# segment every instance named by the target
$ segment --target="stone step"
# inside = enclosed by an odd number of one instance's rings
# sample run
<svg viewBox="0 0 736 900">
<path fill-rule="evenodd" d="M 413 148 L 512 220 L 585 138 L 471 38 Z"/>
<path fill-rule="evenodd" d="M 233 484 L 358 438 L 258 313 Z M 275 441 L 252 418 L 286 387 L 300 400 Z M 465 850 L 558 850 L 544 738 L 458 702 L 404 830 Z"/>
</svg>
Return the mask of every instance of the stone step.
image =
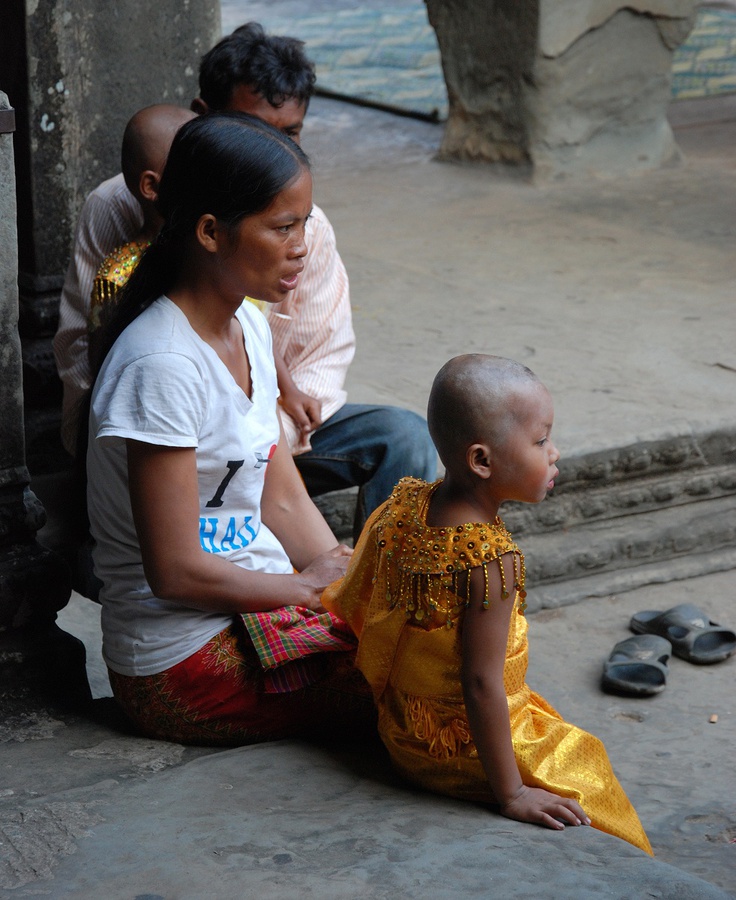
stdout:
<svg viewBox="0 0 736 900">
<path fill-rule="evenodd" d="M 699 435 L 681 435 L 569 457 L 560 462 L 561 475 L 552 495 L 542 504 L 510 504 L 502 510 L 503 519 L 526 554 L 529 611 L 579 602 L 585 598 L 630 590 L 646 584 L 691 577 L 736 567 L 736 431 L 719 430 Z M 315 500 L 341 541 L 350 542 L 356 490 L 336 492 Z"/>
</svg>

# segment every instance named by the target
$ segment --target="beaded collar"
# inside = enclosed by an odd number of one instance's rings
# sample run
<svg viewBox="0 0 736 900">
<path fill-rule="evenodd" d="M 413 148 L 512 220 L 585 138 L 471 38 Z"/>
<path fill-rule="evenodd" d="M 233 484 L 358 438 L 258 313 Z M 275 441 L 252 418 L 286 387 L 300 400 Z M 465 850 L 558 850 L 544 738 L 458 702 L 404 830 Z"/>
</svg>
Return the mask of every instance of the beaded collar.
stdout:
<svg viewBox="0 0 736 900">
<path fill-rule="evenodd" d="M 453 608 L 458 606 L 460 589 L 465 585 L 463 604 L 469 603 L 469 578 L 464 574 L 469 570 L 498 559 L 502 582 L 502 598 L 509 597 L 500 557 L 507 552 L 515 553 L 519 563 L 514 569 L 514 586 L 520 597 L 519 611 L 523 614 L 525 607 L 525 569 L 522 554 L 503 522 L 497 517 L 494 523 L 468 523 L 450 527 L 430 527 L 425 524 L 428 502 L 441 481 L 430 486 L 416 479 L 404 478 L 398 484 L 376 523 L 375 534 L 380 556 L 385 556 L 388 568 L 398 573 L 394 594 L 395 601 L 407 592 L 407 578 L 414 582 L 411 593 L 417 595 L 417 580 L 423 580 L 430 597 L 440 589 L 437 578 L 452 595 Z M 487 578 L 483 606 L 488 607 Z M 432 608 L 440 608 L 432 601 Z"/>
</svg>

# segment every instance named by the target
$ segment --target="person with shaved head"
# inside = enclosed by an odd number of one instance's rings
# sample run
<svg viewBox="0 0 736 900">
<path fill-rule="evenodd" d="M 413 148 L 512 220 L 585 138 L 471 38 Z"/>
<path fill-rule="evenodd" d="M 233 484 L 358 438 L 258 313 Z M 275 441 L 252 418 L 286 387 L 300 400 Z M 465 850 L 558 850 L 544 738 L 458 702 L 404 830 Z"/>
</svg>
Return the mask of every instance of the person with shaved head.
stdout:
<svg viewBox="0 0 736 900">
<path fill-rule="evenodd" d="M 380 735 L 398 771 L 414 783 L 436 792 L 489 805 L 508 818 L 561 830 L 567 825 L 592 825 L 651 853 L 651 847 L 635 811 L 614 774 L 601 741 L 567 722 L 525 683 L 528 653 L 524 556 L 497 513 L 505 501 L 537 503 L 555 486 L 559 453 L 552 439 L 553 403 L 549 391 L 530 369 L 512 360 L 478 353 L 451 358 L 435 377 L 428 404 L 428 427 L 446 471 L 443 479 L 432 484 L 413 478 L 402 479 L 387 502 L 377 509 L 366 525 L 343 580 L 329 587 L 321 599 L 325 607 L 347 622 L 359 638 L 357 664 L 370 684 L 378 710 Z"/>
<path fill-rule="evenodd" d="M 155 233 L 155 211 L 153 205 L 158 181 L 173 138 L 179 127 L 194 117 L 193 111 L 168 104 L 157 104 L 138 111 L 128 123 L 121 161 L 128 175 L 122 173 L 102 182 L 86 197 L 76 228 L 72 253 L 60 299 L 59 326 L 53 342 L 54 355 L 63 387 L 61 439 L 65 448 L 73 457 L 76 452 L 79 413 L 90 384 L 89 331 L 94 281 L 100 267 L 108 255 L 130 241 L 138 241 L 147 246 L 148 236 Z M 92 324 L 94 331 L 99 310 L 93 313 Z M 127 265 L 120 271 L 129 274 Z"/>
<path fill-rule="evenodd" d="M 129 121 L 124 132 L 121 154 L 121 167 L 126 186 L 138 202 L 143 216 L 142 228 L 134 238 L 113 250 L 102 263 L 93 284 L 88 321 L 88 328 L 92 344 L 104 312 L 109 309 L 147 248 L 160 230 L 163 220 L 156 207 L 158 185 L 173 138 L 180 127 L 195 116 L 193 112 L 173 105 L 156 104 L 137 111 Z"/>
</svg>

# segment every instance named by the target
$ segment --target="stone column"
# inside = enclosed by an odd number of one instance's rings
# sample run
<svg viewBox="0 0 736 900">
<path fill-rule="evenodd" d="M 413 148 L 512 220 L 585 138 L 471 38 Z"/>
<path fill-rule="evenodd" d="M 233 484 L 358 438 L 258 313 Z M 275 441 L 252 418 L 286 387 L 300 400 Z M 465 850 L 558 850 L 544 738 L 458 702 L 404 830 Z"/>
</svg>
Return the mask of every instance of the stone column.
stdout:
<svg viewBox="0 0 736 900">
<path fill-rule="evenodd" d="M 44 509 L 28 488 L 30 479 L 25 463 L 21 350 L 18 332 L 17 244 L 14 158 L 13 149 L 14 113 L 5 94 L 0 92 L 0 386 L 0 416 L 3 424 L 0 441 L 0 665 L 4 686 L 3 707 L 13 706 L 15 676 L 21 668 L 31 681 L 43 681 L 46 687 L 64 682 L 67 698 L 88 699 L 89 690 L 84 669 L 84 647 L 78 642 L 55 626 L 56 612 L 68 602 L 71 587 L 68 571 L 58 556 L 40 546 L 35 540 L 36 531 L 44 524 Z"/>
<path fill-rule="evenodd" d="M 570 174 L 614 174 L 654 168 L 676 159 L 679 154 L 665 115 L 670 98 L 672 54 L 693 27 L 697 0 L 440 0 L 425 0 L 430 20 L 438 39 L 449 100 L 449 115 L 439 157 L 446 159 L 531 164 L 535 177 L 547 178 Z"/>
<path fill-rule="evenodd" d="M 59 463 L 58 423 L 61 392 L 50 345 L 57 323 L 59 294 L 68 262 L 74 227 L 83 201 L 91 189 L 120 170 L 120 144 L 125 123 L 136 110 L 156 102 L 177 103 L 187 107 L 197 92 L 198 61 L 220 36 L 220 9 L 218 0 L 160 0 L 152 7 L 133 0 L 91 4 L 82 0 L 4 0 L 0 33 L 0 82 L 16 110 L 17 130 L 15 143 L 18 193 L 19 273 L 28 459 L 33 474 L 54 469 Z"/>
<path fill-rule="evenodd" d="M 68 262 L 75 223 L 85 196 L 95 185 L 119 171 L 120 144 L 125 123 L 136 109 L 159 101 L 188 105 L 196 93 L 199 58 L 220 37 L 220 12 L 218 0 L 160 0 L 152 7 L 130 0 L 92 4 L 79 0 L 3 0 L 0 33 L 0 89 L 0 110 L 15 107 L 15 135 L 9 132 L 10 113 L 0 117 L 7 133 L 0 135 L 0 416 L 0 674 L 4 685 L 3 706 L 23 705 L 25 686 L 40 681 L 66 699 L 89 700 L 82 644 L 56 627 L 56 612 L 67 603 L 71 592 L 69 571 L 61 557 L 40 545 L 35 539 L 47 516 L 29 487 L 31 475 L 56 472 L 61 393 L 50 345 L 57 323 L 59 293 Z"/>
</svg>

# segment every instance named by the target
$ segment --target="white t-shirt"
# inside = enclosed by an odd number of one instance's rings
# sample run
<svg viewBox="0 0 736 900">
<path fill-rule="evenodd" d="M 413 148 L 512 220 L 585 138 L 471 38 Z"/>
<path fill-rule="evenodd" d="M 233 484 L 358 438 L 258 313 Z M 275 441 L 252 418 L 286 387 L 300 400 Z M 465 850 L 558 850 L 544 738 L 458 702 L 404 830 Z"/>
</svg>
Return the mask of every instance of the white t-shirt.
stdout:
<svg viewBox="0 0 736 900">
<path fill-rule="evenodd" d="M 278 391 L 269 329 L 264 316 L 247 302 L 235 314 L 242 327 L 251 370 L 252 400 L 244 394 L 214 350 L 195 333 L 183 312 L 169 299 L 161 296 L 124 331 L 108 355 L 93 392 L 88 457 L 88 505 L 92 534 L 95 540 L 94 565 L 101 582 L 103 656 L 111 669 L 125 675 L 145 675 L 160 672 L 187 658 L 232 621 L 229 615 L 200 610 L 155 598 L 146 580 L 130 505 L 125 438 L 162 446 L 196 448 L 200 506 L 199 531 L 201 548 L 251 570 L 282 574 L 294 571 L 283 547 L 261 520 L 260 505 L 267 464 L 280 438 L 276 406 Z"/>
</svg>

